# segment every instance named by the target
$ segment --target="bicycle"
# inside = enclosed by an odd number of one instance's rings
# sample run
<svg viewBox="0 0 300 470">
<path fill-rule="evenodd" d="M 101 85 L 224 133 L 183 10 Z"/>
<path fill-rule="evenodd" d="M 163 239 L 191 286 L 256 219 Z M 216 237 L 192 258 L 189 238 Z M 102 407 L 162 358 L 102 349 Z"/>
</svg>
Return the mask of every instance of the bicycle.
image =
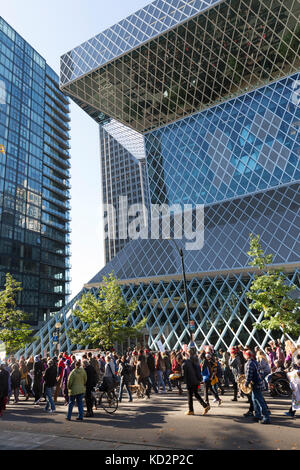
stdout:
<svg viewBox="0 0 300 470">
<path fill-rule="evenodd" d="M 100 406 L 109 414 L 113 414 L 118 408 L 118 396 L 116 393 L 115 387 L 109 390 L 105 390 L 101 389 L 102 385 L 95 387 L 93 392 L 92 393 L 93 396 L 96 403 L 96 406 Z"/>
</svg>

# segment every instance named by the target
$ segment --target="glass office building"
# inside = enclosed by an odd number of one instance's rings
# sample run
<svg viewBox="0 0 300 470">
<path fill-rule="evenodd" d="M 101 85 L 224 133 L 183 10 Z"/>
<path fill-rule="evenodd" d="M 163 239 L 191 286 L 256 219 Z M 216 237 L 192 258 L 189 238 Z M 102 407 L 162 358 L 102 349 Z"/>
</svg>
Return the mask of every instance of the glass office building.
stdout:
<svg viewBox="0 0 300 470">
<path fill-rule="evenodd" d="M 148 182 L 146 168 L 144 138 L 138 133 L 113 120 L 105 124 L 100 125 L 100 153 L 102 188 L 102 201 L 105 208 L 104 215 L 106 222 L 104 229 L 105 233 L 104 245 L 105 251 L 105 259 L 106 263 L 112 260 L 117 254 L 130 240 L 127 230 L 123 230 L 127 225 L 127 217 L 128 209 L 134 205 L 138 208 L 139 204 L 143 208 L 149 208 Z M 148 225 L 147 216 L 145 211 L 141 211 L 145 219 L 143 227 Z"/>
<path fill-rule="evenodd" d="M 30 324 L 37 326 L 65 305 L 69 294 L 69 283 L 70 205 L 70 153 L 70 99 L 59 90 L 59 78 L 46 62 L 21 36 L 6 23 L 4 19 L 0 17 L 0 79 L 1 89 L 0 120 L 0 141 L 3 151 L 0 155 L 0 289 L 4 286 L 6 272 L 10 272 L 14 278 L 21 282 L 23 290 L 18 299 L 18 306 L 30 315 Z"/>
<path fill-rule="evenodd" d="M 262 318 L 264 313 L 251 311 L 246 294 L 256 272 L 249 264 L 249 233 L 259 234 L 265 251 L 274 255 L 273 264 L 286 274 L 291 283 L 300 286 L 300 244 L 299 239 L 300 217 L 300 144 L 299 137 L 300 115 L 299 85 L 300 81 L 300 3 L 295 0 L 157 0 L 65 54 L 61 59 L 61 89 L 79 104 L 98 123 L 116 120 L 144 136 L 150 204 L 204 205 L 204 245 L 202 249 L 188 250 L 184 239 L 175 242 L 183 249 L 190 309 L 195 328 L 193 332 L 197 348 L 206 343 L 225 348 L 238 343 L 264 347 L 274 334 L 253 328 L 253 323 Z M 159 339 L 170 349 L 179 348 L 190 339 L 180 257 L 173 239 L 132 239 L 85 287 L 96 294 L 103 277 L 113 271 L 121 282 L 126 300 L 137 300 L 138 307 L 132 318 L 134 323 L 147 316 L 145 340 L 155 350 Z M 70 314 L 82 292 L 61 313 L 65 331 L 64 345 L 68 347 L 67 332 L 69 323 L 79 328 L 83 326 Z M 40 334 L 45 340 L 47 331 Z"/>
</svg>

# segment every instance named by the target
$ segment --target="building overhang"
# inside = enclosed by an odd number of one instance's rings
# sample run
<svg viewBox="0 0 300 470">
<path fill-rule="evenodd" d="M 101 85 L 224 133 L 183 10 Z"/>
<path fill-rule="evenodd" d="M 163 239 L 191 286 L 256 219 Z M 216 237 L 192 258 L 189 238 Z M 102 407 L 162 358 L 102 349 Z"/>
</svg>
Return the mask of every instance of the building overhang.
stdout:
<svg viewBox="0 0 300 470">
<path fill-rule="evenodd" d="M 219 1 L 157 0 L 135 14 L 63 56 L 61 60 L 61 90 L 75 99 L 84 107 L 90 106 L 98 111 L 103 118 L 111 117 L 141 133 L 145 133 L 191 114 L 213 106 L 231 98 L 298 71 L 300 66 L 300 3 L 295 0 L 227 0 Z M 181 7 L 186 13 L 175 19 Z M 156 8 L 156 13 L 148 14 L 149 7 Z M 148 31 L 154 21 L 157 27 Z M 140 34 L 136 29 L 140 23 Z"/>
<path fill-rule="evenodd" d="M 223 277 L 233 277 L 240 275 L 246 277 L 254 273 L 257 274 L 263 274 L 263 271 L 250 266 L 249 267 L 226 270 L 212 271 L 205 272 L 185 273 L 186 280 L 189 281 L 196 279 Z M 182 274 L 177 273 L 173 275 L 165 275 L 146 277 L 126 279 L 122 279 L 118 280 L 118 284 L 122 286 L 131 285 L 148 284 L 152 283 L 156 284 L 162 282 L 166 283 L 182 281 L 183 277 Z M 276 264 L 268 266 L 268 268 L 281 271 L 282 272 L 291 273 L 297 269 L 300 269 L 300 262 L 296 263 Z M 100 288 L 103 284 L 102 282 L 86 283 L 83 287 L 87 289 Z"/>
</svg>

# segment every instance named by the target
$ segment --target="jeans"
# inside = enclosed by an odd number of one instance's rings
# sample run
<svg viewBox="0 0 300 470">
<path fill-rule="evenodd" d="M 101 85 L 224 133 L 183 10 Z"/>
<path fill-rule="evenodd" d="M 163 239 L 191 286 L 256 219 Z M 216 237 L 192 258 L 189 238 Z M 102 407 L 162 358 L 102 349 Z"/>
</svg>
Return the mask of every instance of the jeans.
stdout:
<svg viewBox="0 0 300 470">
<path fill-rule="evenodd" d="M 131 391 L 129 385 L 129 381 L 125 380 L 124 377 L 121 377 L 120 388 L 118 400 L 121 402 L 122 398 L 123 390 L 125 385 L 127 391 L 129 400 L 132 400 L 132 396 Z"/>
<path fill-rule="evenodd" d="M 55 405 L 52 397 L 53 391 L 53 387 L 45 387 L 46 404 L 45 411 L 49 411 L 50 406 L 52 411 L 55 411 Z"/>
<path fill-rule="evenodd" d="M 169 377 L 171 372 L 172 371 L 167 369 L 164 374 L 164 378 L 165 384 L 167 384 L 169 388 L 170 391 L 172 389 L 172 385 L 170 380 Z"/>
<path fill-rule="evenodd" d="M 253 388 L 252 394 L 252 398 L 255 416 L 255 417 L 260 419 L 264 418 L 269 419 L 269 412 L 268 408 L 261 391 L 257 389 Z"/>
<path fill-rule="evenodd" d="M 69 398 L 68 410 L 67 417 L 69 419 L 71 419 L 73 407 L 74 407 L 76 401 L 78 409 L 78 417 L 79 419 L 83 419 L 84 413 L 84 409 L 83 400 L 84 394 L 80 394 L 76 395 L 71 395 Z"/>
<path fill-rule="evenodd" d="M 25 397 L 28 393 L 28 392 L 26 388 L 26 379 L 21 379 L 21 383 L 20 386 L 24 394 Z"/>
<path fill-rule="evenodd" d="M 158 387 L 159 390 L 161 385 L 163 388 L 163 392 L 165 392 L 165 384 L 163 378 L 163 371 L 159 370 L 157 370 Z"/>
<path fill-rule="evenodd" d="M 219 400 L 219 397 L 217 392 L 215 388 L 215 386 L 212 386 L 210 380 L 205 382 L 204 381 L 204 385 L 205 399 L 208 405 L 209 403 L 209 398 L 208 396 L 209 390 L 211 391 L 216 400 Z"/>
<path fill-rule="evenodd" d="M 13 387 L 12 391 L 14 394 L 15 403 L 16 402 L 20 401 L 19 400 L 19 386 L 15 387 Z"/>
<path fill-rule="evenodd" d="M 155 372 L 154 371 L 150 372 L 150 374 L 149 379 L 151 383 L 151 387 L 152 387 L 155 393 L 158 393 L 158 390 L 156 385 L 155 376 Z"/>
</svg>

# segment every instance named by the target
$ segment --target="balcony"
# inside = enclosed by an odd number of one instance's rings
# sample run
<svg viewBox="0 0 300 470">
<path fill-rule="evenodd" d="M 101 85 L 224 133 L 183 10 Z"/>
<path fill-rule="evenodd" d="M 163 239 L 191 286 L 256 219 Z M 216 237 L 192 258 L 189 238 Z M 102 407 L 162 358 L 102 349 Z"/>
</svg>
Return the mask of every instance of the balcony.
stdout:
<svg viewBox="0 0 300 470">
<path fill-rule="evenodd" d="M 62 190 L 55 186 L 52 182 L 53 181 L 48 180 L 48 178 L 44 177 L 43 180 L 43 187 L 47 187 L 48 188 L 52 191 L 60 195 L 64 198 L 66 199 L 70 199 L 71 197 L 69 190 Z"/>
<path fill-rule="evenodd" d="M 59 116 L 61 120 L 62 120 L 65 122 L 70 122 L 71 120 L 71 119 L 68 114 L 61 110 L 55 105 L 54 104 L 50 97 L 46 94 L 45 95 L 45 102 L 51 107 L 55 114 Z"/>
<path fill-rule="evenodd" d="M 51 137 L 46 134 L 45 136 L 44 134 L 44 141 L 58 152 L 63 156 L 68 159 L 70 158 L 70 155 L 68 151 L 61 148 Z"/>
<path fill-rule="evenodd" d="M 60 118 L 60 117 L 57 113 L 53 111 L 52 107 L 46 104 L 45 107 L 45 111 L 51 118 L 57 122 L 59 126 L 60 126 L 67 131 L 69 131 L 71 130 L 71 126 L 66 122 Z"/>
<path fill-rule="evenodd" d="M 58 177 L 57 177 L 51 173 L 49 169 L 48 167 L 44 167 L 44 173 L 42 173 L 51 179 L 51 180 L 56 182 L 60 185 L 66 188 L 67 189 L 71 189 L 71 185 L 68 180 L 62 179 Z M 49 170 L 49 171 L 45 171 L 48 170 Z"/>
<path fill-rule="evenodd" d="M 66 95 L 62 93 L 58 87 L 59 87 L 59 84 L 51 77 L 47 76 L 47 73 L 46 75 L 46 83 L 57 96 L 68 106 L 70 103 L 70 101 Z"/>
<path fill-rule="evenodd" d="M 62 168 L 57 165 L 46 155 L 44 155 L 44 159 L 43 160 L 44 164 L 48 165 L 51 169 L 53 169 L 58 172 L 62 174 L 64 178 L 68 179 L 70 178 L 70 174 L 69 170 L 65 169 Z"/>
<path fill-rule="evenodd" d="M 66 141 L 70 140 L 70 133 L 57 124 L 55 120 L 46 112 L 45 115 L 45 121 L 47 124 L 49 126 L 55 130 L 60 136 L 60 138 Z"/>
<path fill-rule="evenodd" d="M 46 83 L 45 93 L 53 100 L 55 104 L 63 113 L 68 114 L 70 113 L 69 105 L 65 105 L 60 99 L 61 98 L 57 96 L 57 94 L 52 91 Z"/>
<path fill-rule="evenodd" d="M 63 166 L 67 168 L 71 168 L 71 165 L 68 160 L 66 160 L 62 157 L 53 149 L 46 144 L 44 144 L 44 152 L 52 158 L 56 160 L 58 162 Z"/>
</svg>

